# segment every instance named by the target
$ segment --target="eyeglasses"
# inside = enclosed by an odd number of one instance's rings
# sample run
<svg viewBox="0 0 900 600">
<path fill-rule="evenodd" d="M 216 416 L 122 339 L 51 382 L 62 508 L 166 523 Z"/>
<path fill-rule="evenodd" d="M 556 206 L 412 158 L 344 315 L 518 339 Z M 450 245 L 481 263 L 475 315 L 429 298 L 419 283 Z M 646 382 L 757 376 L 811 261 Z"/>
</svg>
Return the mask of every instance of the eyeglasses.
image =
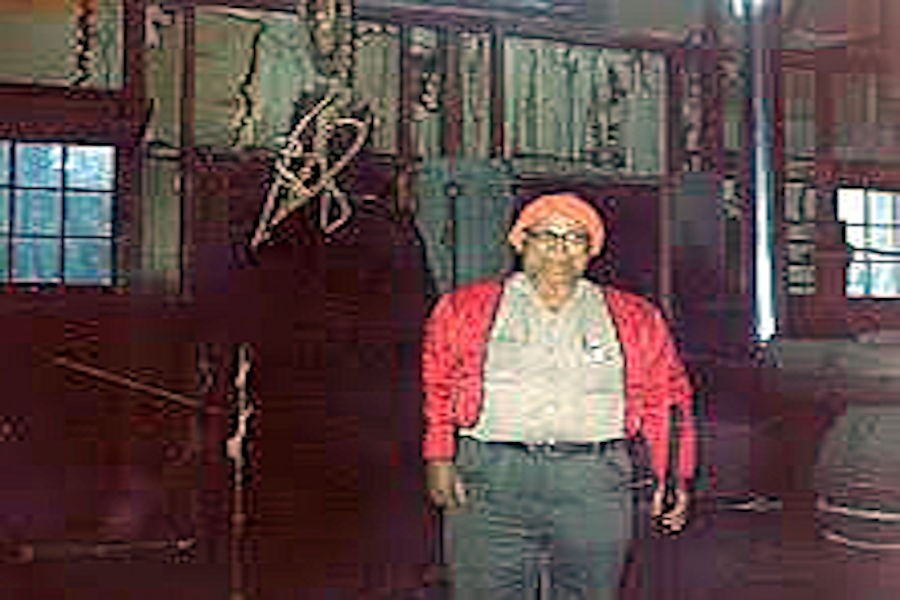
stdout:
<svg viewBox="0 0 900 600">
<path fill-rule="evenodd" d="M 526 234 L 542 249 L 548 249 L 553 246 L 560 245 L 565 249 L 570 251 L 583 250 L 587 245 L 589 241 L 589 237 L 586 233 L 574 231 L 558 232 L 550 230 L 542 230 L 538 231 L 526 230 Z"/>
</svg>

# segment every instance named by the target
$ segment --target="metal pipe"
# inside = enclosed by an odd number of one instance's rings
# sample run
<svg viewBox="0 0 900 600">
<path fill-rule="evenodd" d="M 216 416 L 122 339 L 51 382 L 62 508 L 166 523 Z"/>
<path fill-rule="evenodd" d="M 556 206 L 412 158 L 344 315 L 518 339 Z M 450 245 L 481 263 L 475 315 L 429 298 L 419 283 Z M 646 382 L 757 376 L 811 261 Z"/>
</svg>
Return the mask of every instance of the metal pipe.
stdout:
<svg viewBox="0 0 900 600">
<path fill-rule="evenodd" d="M 771 81 L 776 75 L 771 72 L 769 57 L 773 40 L 766 25 L 773 15 L 777 15 L 780 2 L 774 0 L 768 7 L 761 7 L 759 0 L 744 0 L 745 52 L 748 68 L 748 91 L 751 100 L 750 123 L 751 141 L 749 189 L 755 205 L 754 216 L 754 295 L 755 329 L 757 337 L 764 342 L 772 338 L 777 330 L 777 317 L 775 309 L 775 270 L 773 250 L 774 242 L 773 212 L 775 193 L 774 169 L 772 148 L 773 102 Z"/>
<path fill-rule="evenodd" d="M 115 385 L 154 396 L 179 405 L 195 409 L 201 408 L 202 404 L 195 399 L 185 395 L 170 391 L 160 387 L 143 383 L 132 378 L 116 374 L 110 371 L 96 367 L 61 356 L 57 356 L 50 360 L 54 365 L 75 371 Z M 215 407 L 207 407 L 208 414 L 225 414 Z"/>
</svg>

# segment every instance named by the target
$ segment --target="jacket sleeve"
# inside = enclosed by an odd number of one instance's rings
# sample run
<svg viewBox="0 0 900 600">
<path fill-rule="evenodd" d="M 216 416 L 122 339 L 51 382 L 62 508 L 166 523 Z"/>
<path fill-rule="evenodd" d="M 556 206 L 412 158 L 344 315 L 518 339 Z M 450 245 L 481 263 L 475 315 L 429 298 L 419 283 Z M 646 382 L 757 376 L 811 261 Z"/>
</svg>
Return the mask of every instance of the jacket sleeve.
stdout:
<svg viewBox="0 0 900 600">
<path fill-rule="evenodd" d="M 652 459 L 654 472 L 663 480 L 668 465 L 671 427 L 670 417 L 672 406 L 676 408 L 679 416 L 677 478 L 679 484 L 683 485 L 694 476 L 696 465 L 696 431 L 693 412 L 693 391 L 683 364 L 680 358 L 667 323 L 658 309 L 650 307 L 649 323 L 645 331 L 646 380 L 645 397 L 649 403 L 649 422 L 645 424 L 651 445 L 655 445 Z"/>
<path fill-rule="evenodd" d="M 422 367 L 422 379 L 424 396 L 423 411 L 424 422 L 423 457 L 426 461 L 452 460 L 455 454 L 455 430 L 453 400 L 454 381 L 459 349 L 456 339 L 458 318 L 453 294 L 442 297 L 438 302 L 426 323 L 423 344 Z"/>
</svg>

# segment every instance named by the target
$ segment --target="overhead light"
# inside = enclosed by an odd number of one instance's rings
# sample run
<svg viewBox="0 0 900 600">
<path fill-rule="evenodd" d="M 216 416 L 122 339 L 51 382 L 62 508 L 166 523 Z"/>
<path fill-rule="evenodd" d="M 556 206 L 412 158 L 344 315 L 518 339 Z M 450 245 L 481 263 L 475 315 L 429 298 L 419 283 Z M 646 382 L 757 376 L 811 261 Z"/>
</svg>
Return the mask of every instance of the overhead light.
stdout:
<svg viewBox="0 0 900 600">
<path fill-rule="evenodd" d="M 743 18 L 745 15 L 745 10 L 748 0 L 730 0 L 731 10 L 734 15 L 739 18 Z M 758 14 L 761 9 L 765 4 L 767 0 L 749 0 L 749 3 L 754 13 Z"/>
</svg>

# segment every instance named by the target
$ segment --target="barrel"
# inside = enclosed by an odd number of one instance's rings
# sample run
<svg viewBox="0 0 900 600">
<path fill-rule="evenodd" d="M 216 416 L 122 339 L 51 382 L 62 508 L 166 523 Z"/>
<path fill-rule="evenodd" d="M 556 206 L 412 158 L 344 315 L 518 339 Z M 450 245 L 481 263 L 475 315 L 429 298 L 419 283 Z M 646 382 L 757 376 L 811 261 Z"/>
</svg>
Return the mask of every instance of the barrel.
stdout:
<svg viewBox="0 0 900 600">
<path fill-rule="evenodd" d="M 832 542 L 862 550 L 900 554 L 900 406 L 887 403 L 855 405 L 851 402 L 843 415 L 837 418 L 825 436 L 820 447 L 814 471 L 814 484 L 817 497 L 816 509 L 817 523 L 821 535 Z"/>
</svg>

